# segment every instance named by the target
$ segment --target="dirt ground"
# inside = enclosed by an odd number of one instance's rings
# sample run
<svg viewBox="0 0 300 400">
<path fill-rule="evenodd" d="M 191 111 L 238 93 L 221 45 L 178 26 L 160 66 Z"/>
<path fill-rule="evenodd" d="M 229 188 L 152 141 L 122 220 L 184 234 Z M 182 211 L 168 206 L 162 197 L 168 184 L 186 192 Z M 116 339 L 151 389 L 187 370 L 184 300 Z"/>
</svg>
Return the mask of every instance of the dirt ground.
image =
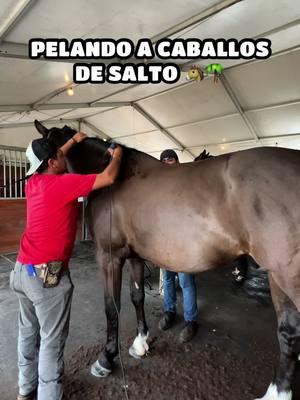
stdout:
<svg viewBox="0 0 300 400">
<path fill-rule="evenodd" d="M 122 370 L 119 356 L 116 360 L 113 374 L 105 379 L 98 379 L 90 375 L 89 370 L 105 342 L 106 328 L 101 277 L 94 259 L 94 251 L 92 243 L 82 243 L 77 245 L 71 263 L 72 276 L 75 286 L 70 332 L 66 350 L 65 392 L 67 400 L 141 399 L 158 400 L 252 400 L 263 395 L 273 376 L 278 354 L 275 314 L 269 300 L 250 297 L 241 289 L 236 289 L 232 281 L 230 268 L 199 274 L 197 278 L 199 314 L 199 330 L 194 340 L 187 344 L 179 344 L 178 335 L 183 326 L 181 294 L 178 290 L 178 319 L 174 327 L 166 332 L 159 331 L 157 325 L 162 313 L 162 299 L 158 292 L 158 269 L 152 270 L 146 286 L 146 314 L 150 332 L 150 352 L 143 360 L 135 360 L 129 356 L 128 350 L 134 338 L 136 325 L 134 309 L 130 302 L 127 270 L 124 266 L 121 319 Z M 15 398 L 17 391 L 16 353 L 18 302 L 8 286 L 8 277 L 12 264 L 0 256 L 0 376 L 1 400 L 10 400 Z M 294 400 L 300 400 L 300 375 L 298 371 L 295 381 L 295 391 Z M 6 257 L 14 261 L 14 254 Z"/>
</svg>

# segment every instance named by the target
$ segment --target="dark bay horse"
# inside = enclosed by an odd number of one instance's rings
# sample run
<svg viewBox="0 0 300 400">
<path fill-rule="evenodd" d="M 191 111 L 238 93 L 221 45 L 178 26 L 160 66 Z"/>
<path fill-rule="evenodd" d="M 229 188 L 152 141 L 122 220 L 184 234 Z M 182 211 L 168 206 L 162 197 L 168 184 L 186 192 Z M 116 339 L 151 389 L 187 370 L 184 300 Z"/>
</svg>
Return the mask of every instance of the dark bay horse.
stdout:
<svg viewBox="0 0 300 400">
<path fill-rule="evenodd" d="M 196 273 L 229 263 L 241 255 L 251 255 L 258 264 L 268 271 L 273 301 L 278 319 L 278 335 L 280 347 L 280 359 L 276 375 L 263 400 L 292 400 L 291 384 L 300 350 L 300 151 L 270 147 L 252 149 L 211 158 L 201 161 L 170 166 L 166 166 L 150 156 L 137 150 L 125 148 L 120 174 L 113 186 L 93 193 L 88 200 L 88 220 L 97 248 L 97 258 L 104 274 L 105 306 L 107 321 L 107 343 L 92 369 L 93 374 L 104 377 L 111 372 L 114 358 L 118 352 L 118 312 L 120 308 L 122 269 L 125 259 L 129 262 L 131 277 L 131 297 L 137 313 L 137 335 L 129 353 L 135 357 L 143 356 L 148 349 L 147 341 L 148 331 L 144 313 L 143 258 L 152 261 L 154 265 L 167 266 L 169 270 Z M 100 173 L 108 163 L 107 154 L 108 143 L 96 138 L 90 138 L 75 146 L 68 155 L 69 170 L 79 173 Z M 76 132 L 68 127 L 47 129 L 36 120 L 36 127 L 41 134 L 50 138 L 60 146 Z"/>
</svg>

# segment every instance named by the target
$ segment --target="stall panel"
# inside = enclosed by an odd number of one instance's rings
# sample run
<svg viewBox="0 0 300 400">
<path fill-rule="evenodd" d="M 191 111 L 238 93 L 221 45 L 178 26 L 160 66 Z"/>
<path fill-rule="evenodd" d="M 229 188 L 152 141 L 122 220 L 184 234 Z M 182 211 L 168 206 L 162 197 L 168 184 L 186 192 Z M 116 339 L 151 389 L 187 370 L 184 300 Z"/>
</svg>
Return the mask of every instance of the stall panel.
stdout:
<svg viewBox="0 0 300 400">
<path fill-rule="evenodd" d="M 0 254 L 12 252 L 16 252 L 18 249 L 21 236 L 25 227 L 26 217 L 26 203 L 24 199 L 1 199 L 0 202 Z"/>
</svg>

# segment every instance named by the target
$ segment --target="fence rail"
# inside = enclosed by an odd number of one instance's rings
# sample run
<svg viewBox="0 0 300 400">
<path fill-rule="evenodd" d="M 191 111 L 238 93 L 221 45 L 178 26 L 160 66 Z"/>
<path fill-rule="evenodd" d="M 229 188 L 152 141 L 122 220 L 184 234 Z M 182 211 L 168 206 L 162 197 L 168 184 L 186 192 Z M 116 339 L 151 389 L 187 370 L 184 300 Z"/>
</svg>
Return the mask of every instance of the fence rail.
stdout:
<svg viewBox="0 0 300 400">
<path fill-rule="evenodd" d="M 25 197 L 25 185 L 24 181 L 18 182 L 17 181 L 25 177 L 28 166 L 26 159 L 25 153 L 25 149 L 17 147 L 0 146 L 0 199 L 20 199 Z"/>
</svg>

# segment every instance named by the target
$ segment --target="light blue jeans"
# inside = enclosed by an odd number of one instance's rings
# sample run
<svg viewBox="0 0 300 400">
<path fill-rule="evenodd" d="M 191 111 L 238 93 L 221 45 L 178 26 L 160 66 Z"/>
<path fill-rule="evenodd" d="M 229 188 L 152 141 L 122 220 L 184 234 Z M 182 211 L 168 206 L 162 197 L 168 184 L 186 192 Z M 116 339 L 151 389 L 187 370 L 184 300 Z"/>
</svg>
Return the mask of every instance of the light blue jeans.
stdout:
<svg viewBox="0 0 300 400">
<path fill-rule="evenodd" d="M 190 274 L 182 273 L 178 273 L 179 283 L 182 290 L 183 296 L 183 301 L 184 317 L 185 321 L 196 321 L 198 317 L 197 298 L 197 294 L 195 280 L 194 276 Z M 163 278 L 164 300 L 164 312 L 176 312 L 176 308 L 177 300 L 175 282 L 175 277 L 177 273 L 166 270 L 163 270 Z"/>
</svg>

